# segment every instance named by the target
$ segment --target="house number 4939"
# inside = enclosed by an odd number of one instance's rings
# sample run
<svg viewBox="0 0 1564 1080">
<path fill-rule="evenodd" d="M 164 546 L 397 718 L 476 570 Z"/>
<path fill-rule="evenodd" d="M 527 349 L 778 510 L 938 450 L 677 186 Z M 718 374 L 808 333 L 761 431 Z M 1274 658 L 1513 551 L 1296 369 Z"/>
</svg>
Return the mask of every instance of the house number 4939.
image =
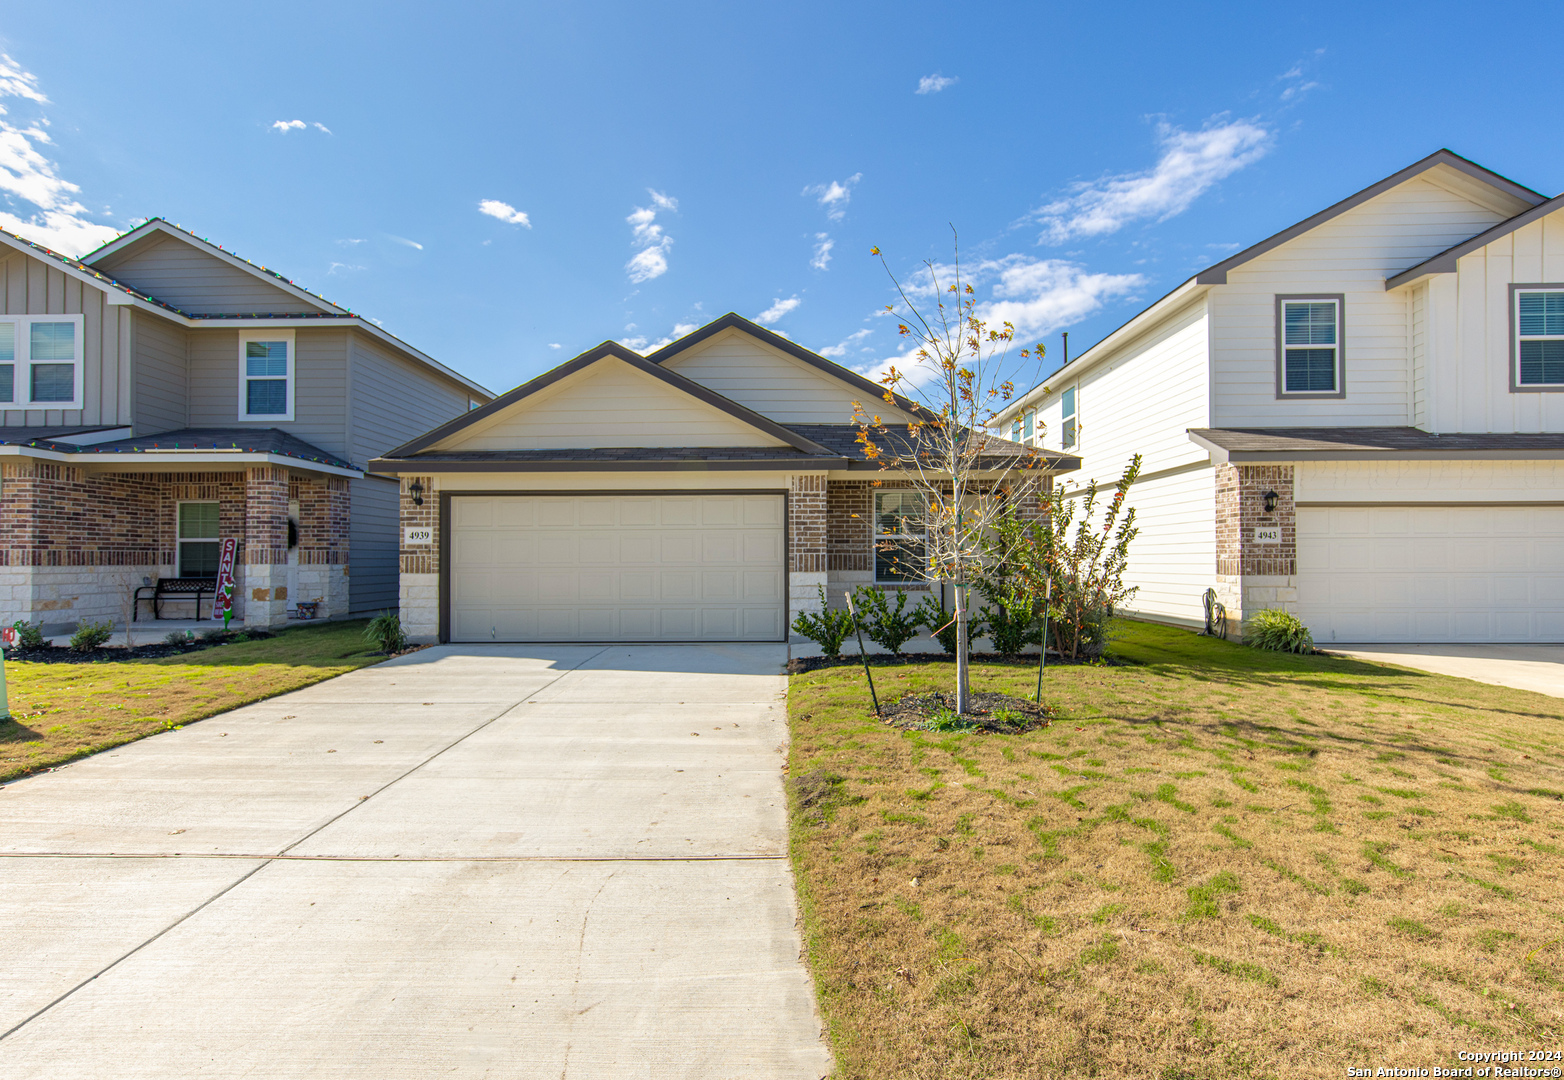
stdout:
<svg viewBox="0 0 1564 1080">
<path fill-rule="evenodd" d="M 432 543 L 432 527 L 409 527 L 404 529 L 404 546 L 428 545 Z"/>
<path fill-rule="evenodd" d="M 1281 544 L 1281 526 L 1265 526 L 1254 528 L 1254 542 L 1258 544 Z"/>
</svg>

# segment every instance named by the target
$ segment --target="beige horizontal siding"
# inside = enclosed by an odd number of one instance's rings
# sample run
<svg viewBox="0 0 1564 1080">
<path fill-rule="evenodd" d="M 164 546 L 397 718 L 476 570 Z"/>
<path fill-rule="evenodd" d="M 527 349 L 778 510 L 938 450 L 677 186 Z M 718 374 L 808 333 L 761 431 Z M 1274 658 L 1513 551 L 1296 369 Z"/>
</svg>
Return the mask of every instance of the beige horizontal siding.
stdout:
<svg viewBox="0 0 1564 1080">
<path fill-rule="evenodd" d="M 165 234 L 158 234 L 94 264 L 99 270 L 189 314 L 272 313 L 322 312 L 330 309 L 297 297 L 254 273 L 231 265 L 191 243 Z"/>
</svg>

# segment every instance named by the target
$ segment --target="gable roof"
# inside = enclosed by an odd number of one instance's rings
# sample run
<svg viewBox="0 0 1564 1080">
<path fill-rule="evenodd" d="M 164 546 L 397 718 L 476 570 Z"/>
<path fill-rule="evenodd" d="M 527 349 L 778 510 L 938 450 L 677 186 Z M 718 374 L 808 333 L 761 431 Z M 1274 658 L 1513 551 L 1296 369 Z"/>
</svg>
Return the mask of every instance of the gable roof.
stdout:
<svg viewBox="0 0 1564 1080">
<path fill-rule="evenodd" d="M 370 320 L 342 308 L 328 312 L 279 315 L 255 314 L 220 315 L 190 313 L 121 281 L 81 261 L 0 227 L 0 248 L 8 247 L 27 255 L 47 260 L 57 265 L 67 275 L 110 295 L 107 302 L 139 308 L 185 327 L 213 325 L 240 327 L 258 325 L 306 325 L 337 322 L 352 325 L 483 397 L 492 397 L 489 390 L 398 338 Z"/>
<path fill-rule="evenodd" d="M 1533 207 L 1545 202 L 1547 197 L 1487 169 L 1446 149 L 1440 150 L 1358 192 L 1198 273 L 1193 279 L 1198 284 L 1226 284 L 1228 272 L 1401 184 L 1439 166 L 1452 168 Z"/>
<path fill-rule="evenodd" d="M 1529 209 L 1509 220 L 1518 220 L 1555 201 L 1442 147 L 1423 159 L 1355 193 L 1317 213 L 1195 274 L 1136 314 L 1078 356 L 1008 403 L 996 417 L 995 424 L 1007 422 L 1010 417 L 1037 399 L 1039 391 L 1050 382 L 1067 381 L 1098 362 L 1105 355 L 1208 290 L 1210 286 L 1227 284 L 1227 273 L 1388 191 L 1437 167 L 1447 167 L 1502 194 L 1529 205 Z M 1386 283 L 1406 276 L 1407 271 Z"/>
<path fill-rule="evenodd" d="M 728 329 L 737 329 L 778 350 L 870 396 L 874 400 L 883 402 L 886 388 L 734 312 L 729 312 L 647 356 L 648 361 L 660 365 L 693 347 Z M 892 394 L 896 405 L 915 416 L 928 411 L 900 394 Z"/>
<path fill-rule="evenodd" d="M 171 223 L 160 217 L 154 217 L 81 257 L 80 262 L 89 266 L 101 263 L 156 236 L 166 236 L 196 248 L 205 254 L 263 280 L 267 284 L 307 303 L 312 307 L 324 307 L 343 314 L 350 314 L 350 310 L 306 289 L 276 272 L 226 250 L 222 246 Z"/>
<path fill-rule="evenodd" d="M 1460 258 L 1564 207 L 1564 193 L 1495 225 L 1489 229 L 1457 244 L 1386 280 L 1385 287 L 1388 291 L 1432 274 L 1454 272 Z"/>
<path fill-rule="evenodd" d="M 467 428 L 480 423 L 606 358 L 614 358 L 649 376 L 770 436 L 795 449 L 811 455 L 831 456 L 824 447 L 722 395 L 659 365 L 617 342 L 606 341 L 480 407 L 437 427 L 402 445 L 384 453 L 383 458 L 406 457 L 416 454 Z"/>
</svg>

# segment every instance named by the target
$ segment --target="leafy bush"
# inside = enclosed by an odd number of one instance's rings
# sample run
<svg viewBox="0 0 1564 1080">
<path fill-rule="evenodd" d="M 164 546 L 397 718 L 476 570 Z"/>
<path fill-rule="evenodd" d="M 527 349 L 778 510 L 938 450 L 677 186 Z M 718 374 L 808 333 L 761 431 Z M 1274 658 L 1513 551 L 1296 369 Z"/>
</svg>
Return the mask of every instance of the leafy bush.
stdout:
<svg viewBox="0 0 1564 1080">
<path fill-rule="evenodd" d="M 399 614 L 386 610 L 371 620 L 366 627 L 364 635 L 365 639 L 377 645 L 381 652 L 391 654 L 402 651 L 407 645 L 407 638 L 400 624 Z"/>
<path fill-rule="evenodd" d="M 42 648 L 48 643 L 42 632 L 42 622 L 30 623 L 23 620 L 18 620 L 12 625 L 18 634 L 18 645 L 23 648 Z"/>
<path fill-rule="evenodd" d="M 199 636 L 202 641 L 219 644 L 228 642 L 234 638 L 234 632 L 224 628 L 213 628 L 200 631 Z"/>
<path fill-rule="evenodd" d="M 923 620 L 923 625 L 929 628 L 933 637 L 937 640 L 946 654 L 954 656 L 957 651 L 957 627 L 953 611 L 946 611 L 934 596 L 925 596 L 918 610 Z M 968 614 L 967 622 L 967 643 L 970 652 L 974 638 L 984 632 L 986 621 L 979 615 Z"/>
<path fill-rule="evenodd" d="M 973 726 L 970 721 L 966 720 L 952 709 L 943 706 L 938 708 L 929 722 L 929 729 L 938 732 L 947 732 L 967 730 Z"/>
<path fill-rule="evenodd" d="M 70 648 L 79 652 L 88 652 L 105 644 L 113 635 L 113 624 L 111 620 L 98 623 L 83 621 L 70 639 Z"/>
<path fill-rule="evenodd" d="M 1282 609 L 1266 609 L 1255 613 L 1245 624 L 1245 643 L 1259 649 L 1300 653 L 1310 653 L 1314 647 L 1311 632 L 1295 615 Z"/>
<path fill-rule="evenodd" d="M 996 586 L 984 595 L 994 603 L 992 607 L 984 606 L 980 612 L 986 622 L 995 652 L 1008 656 L 1020 654 L 1028 644 L 1041 644 L 1042 634 L 1038 599 L 1016 585 Z"/>
<path fill-rule="evenodd" d="M 894 655 L 901 655 L 902 648 L 908 640 L 914 638 L 925 624 L 924 610 L 920 605 L 908 610 L 909 593 L 902 591 L 896 592 L 894 606 L 890 601 L 890 593 L 870 586 L 860 586 L 853 595 L 863 630 L 873 641 Z"/>
<path fill-rule="evenodd" d="M 992 716 L 993 720 L 1003 725 L 1011 727 L 1021 727 L 1026 723 L 1026 717 L 1022 713 L 1016 710 L 1001 707 L 993 711 Z"/>
<path fill-rule="evenodd" d="M 168 633 L 164 639 L 165 643 L 172 646 L 182 646 L 194 640 L 194 635 L 193 631 L 183 630 L 176 630 Z"/>
<path fill-rule="evenodd" d="M 831 659 L 839 659 L 844 641 L 853 631 L 852 615 L 844 610 L 830 610 L 822 585 L 818 590 L 821 608 L 819 613 L 800 612 L 792 626 L 793 631 L 814 642 L 820 647 L 824 656 Z"/>
</svg>

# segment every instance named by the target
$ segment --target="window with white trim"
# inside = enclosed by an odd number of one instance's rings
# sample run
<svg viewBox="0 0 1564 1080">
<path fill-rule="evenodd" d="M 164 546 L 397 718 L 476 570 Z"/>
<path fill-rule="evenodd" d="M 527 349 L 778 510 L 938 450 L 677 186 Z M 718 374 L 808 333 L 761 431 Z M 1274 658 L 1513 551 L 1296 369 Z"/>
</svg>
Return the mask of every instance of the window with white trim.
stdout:
<svg viewBox="0 0 1564 1080">
<path fill-rule="evenodd" d="M 295 361 L 295 343 L 293 330 L 262 330 L 242 331 L 240 335 L 238 419 L 242 421 L 288 422 L 294 419 Z"/>
<path fill-rule="evenodd" d="M 177 576 L 183 578 L 215 578 L 218 572 L 220 549 L 220 504 L 216 502 L 180 502 L 177 507 Z"/>
<path fill-rule="evenodd" d="M 1064 390 L 1061 396 L 1061 445 L 1063 449 L 1070 449 L 1076 446 L 1078 433 L 1077 400 L 1077 391 L 1074 386 Z"/>
<path fill-rule="evenodd" d="M 926 510 L 921 493 L 914 491 L 875 491 L 874 496 L 874 552 L 876 581 L 890 583 L 922 580 L 927 563 L 926 544 Z"/>
<path fill-rule="evenodd" d="M 1283 394 L 1311 394 L 1334 395 L 1340 392 L 1340 300 L 1331 298 L 1305 298 L 1280 301 L 1281 335 L 1281 389 Z"/>
<path fill-rule="evenodd" d="M 1516 382 L 1517 386 L 1541 386 L 1564 385 L 1564 289 L 1515 291 L 1516 358 L 1517 362 Z"/>
<path fill-rule="evenodd" d="M 29 408 L 58 409 L 82 409 L 82 378 L 83 315 L 58 315 L 53 316 L 22 316 L 0 319 L 0 403 Z"/>
</svg>

